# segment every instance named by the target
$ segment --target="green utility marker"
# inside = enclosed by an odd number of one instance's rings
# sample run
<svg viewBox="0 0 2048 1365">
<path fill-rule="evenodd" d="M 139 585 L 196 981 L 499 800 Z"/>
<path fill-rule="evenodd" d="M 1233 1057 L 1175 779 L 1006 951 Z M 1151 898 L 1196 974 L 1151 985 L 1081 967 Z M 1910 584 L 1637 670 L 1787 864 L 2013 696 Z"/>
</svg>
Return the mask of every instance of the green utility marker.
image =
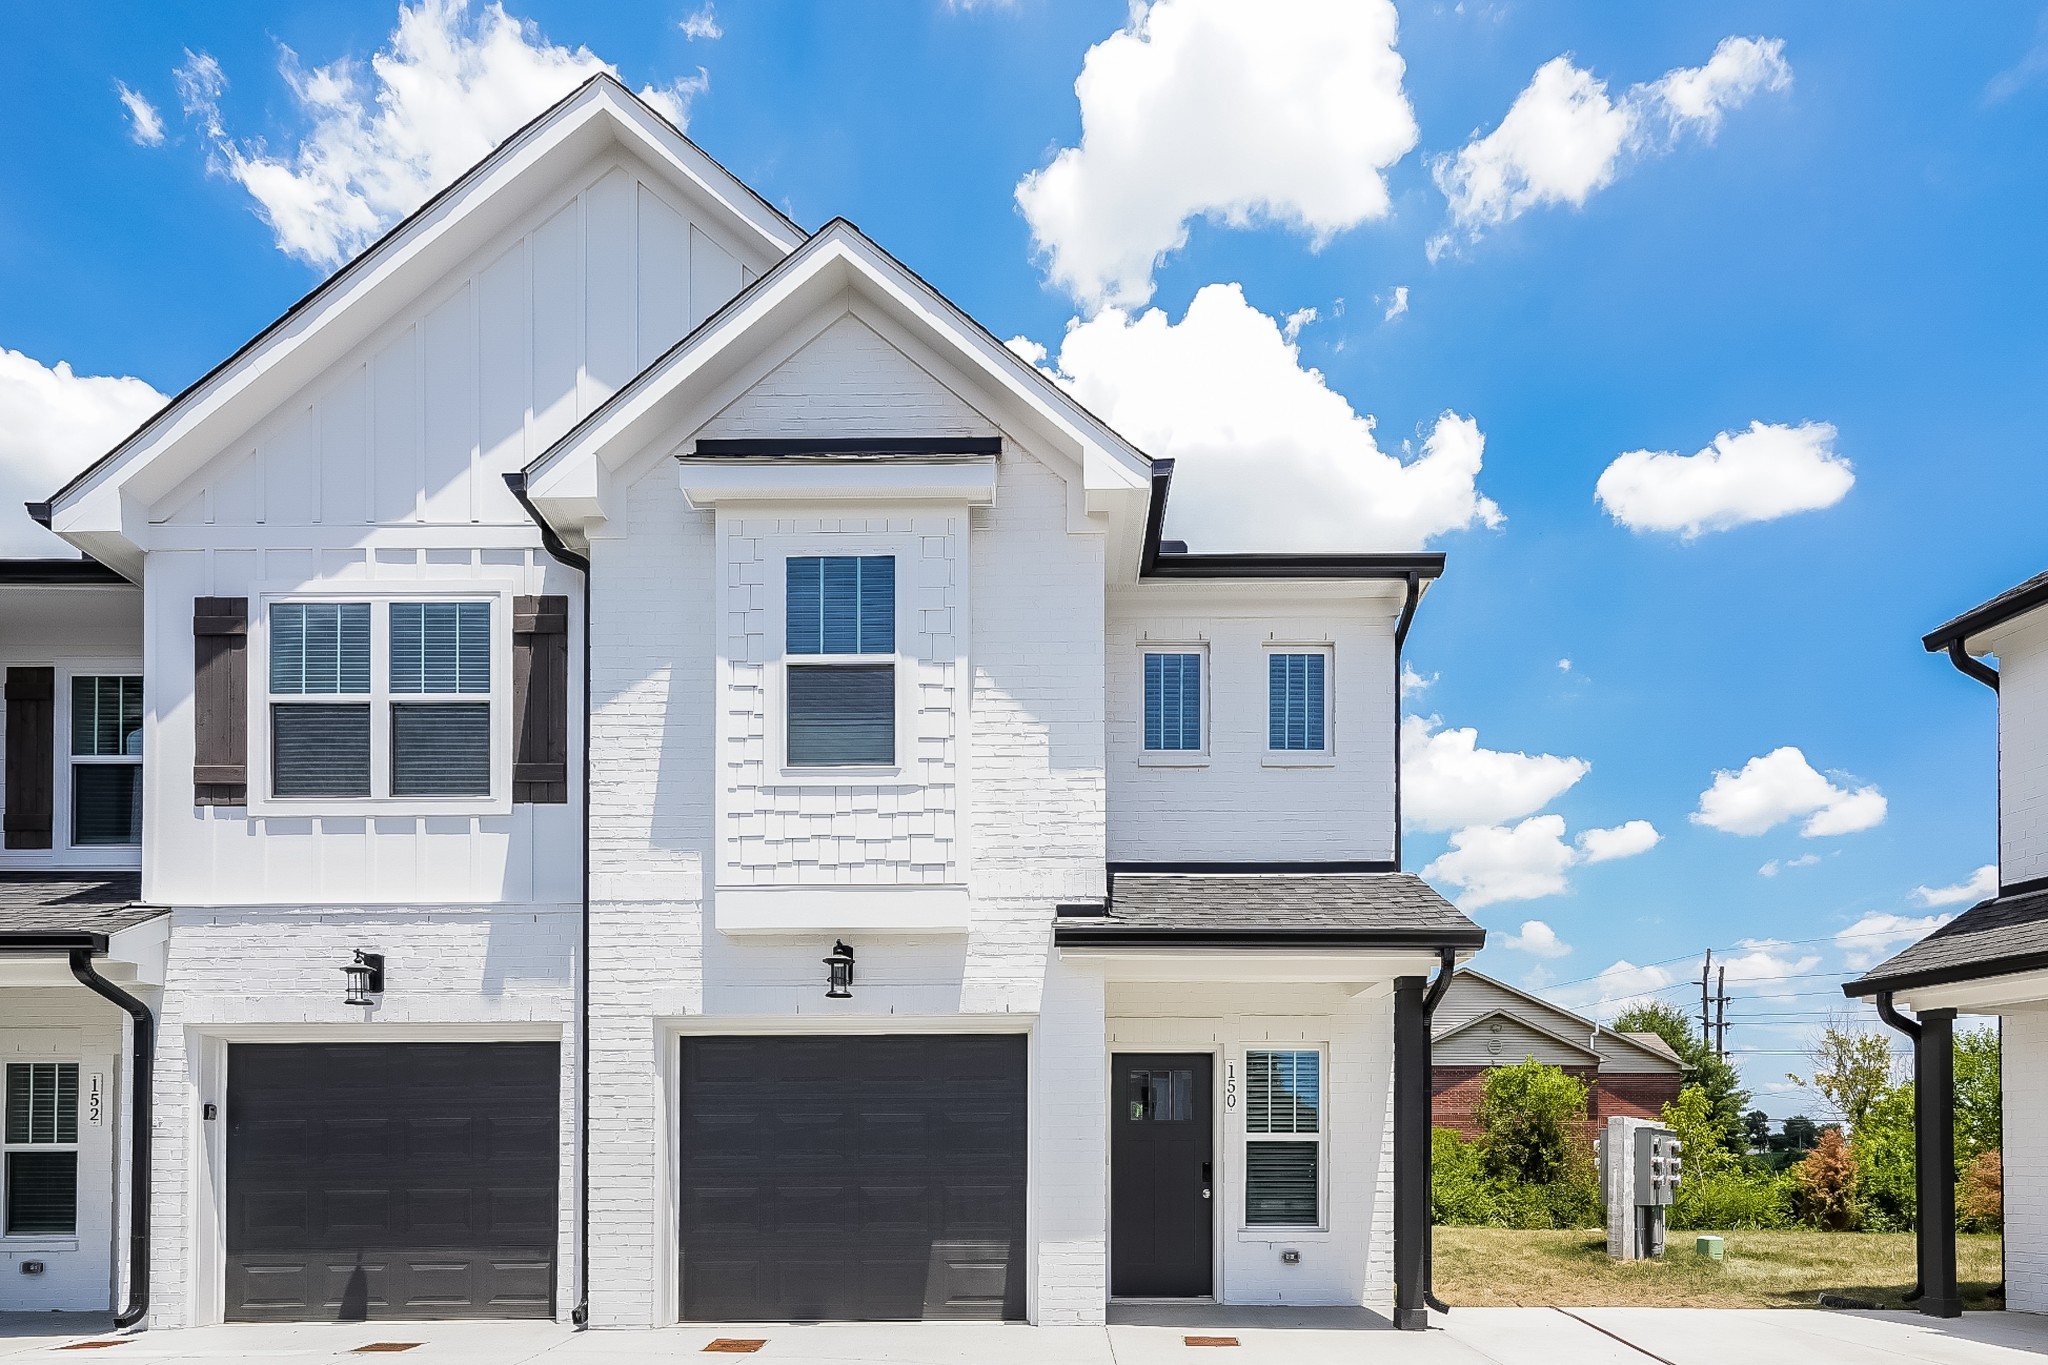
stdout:
<svg viewBox="0 0 2048 1365">
<path fill-rule="evenodd" d="M 1724 1240 L 1721 1236 L 1703 1235 L 1696 1238 L 1696 1255 L 1716 1261 L 1723 1261 L 1725 1251 Z"/>
</svg>

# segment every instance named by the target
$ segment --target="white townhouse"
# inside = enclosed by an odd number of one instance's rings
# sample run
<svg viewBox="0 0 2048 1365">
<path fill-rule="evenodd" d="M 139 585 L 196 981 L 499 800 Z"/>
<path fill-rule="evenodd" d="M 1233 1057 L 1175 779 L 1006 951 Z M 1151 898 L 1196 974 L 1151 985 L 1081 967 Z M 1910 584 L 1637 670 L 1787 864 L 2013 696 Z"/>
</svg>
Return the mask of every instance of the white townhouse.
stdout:
<svg viewBox="0 0 2048 1365">
<path fill-rule="evenodd" d="M 1998 892 L 1844 987 L 1850 998 L 1869 998 L 1885 1021 L 1914 1040 L 1920 1311 L 1950 1318 L 1961 1313 L 1955 1252 L 1953 1034 L 1958 1015 L 1995 1016 L 2001 1035 L 2004 1230 L 2003 1275 L 2007 1309 L 2048 1313 L 2048 573 L 2042 573 L 1944 624 L 1922 639 L 1929 653 L 1945 653 L 1961 672 L 1991 688 L 1997 697 Z"/>
<path fill-rule="evenodd" d="M 552 1316 L 605 1327 L 711 1320 L 994 1318 L 1089 1324 L 1120 1298 L 1364 1307 L 1420 1327 L 1427 1298 L 1429 1008 L 1484 933 L 1400 864 L 1396 701 L 1401 641 L 1441 556 L 1198 554 L 1162 537 L 1171 467 L 1141 454 L 847 222 L 802 232 L 610 78 L 596 78 L 524 128 L 34 512 L 90 560 L 0 569 L 7 830 L 0 871 L 0 1058 L 7 1066 L 0 1308 L 116 1308 L 159 1326 L 243 1320 Z"/>
</svg>

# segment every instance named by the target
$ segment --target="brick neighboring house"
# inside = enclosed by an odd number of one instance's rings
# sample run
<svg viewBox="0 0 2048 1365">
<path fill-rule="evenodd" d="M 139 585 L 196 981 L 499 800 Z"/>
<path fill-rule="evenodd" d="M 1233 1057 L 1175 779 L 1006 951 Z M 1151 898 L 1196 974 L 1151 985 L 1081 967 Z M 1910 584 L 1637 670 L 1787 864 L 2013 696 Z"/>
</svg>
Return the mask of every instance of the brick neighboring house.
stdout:
<svg viewBox="0 0 2048 1365">
<path fill-rule="evenodd" d="M 1533 1058 L 1585 1080 L 1590 1090 L 1589 1118 L 1595 1127 L 1615 1115 L 1654 1118 L 1677 1096 L 1682 1082 L 1682 1062 L 1661 1037 L 1652 1033 L 1619 1033 L 1602 1028 L 1598 1023 L 1467 968 L 1456 973 L 1433 1017 L 1432 1113 L 1435 1126 L 1453 1129 L 1470 1138 L 1480 1133 L 1477 1117 L 1487 1069 Z"/>
</svg>

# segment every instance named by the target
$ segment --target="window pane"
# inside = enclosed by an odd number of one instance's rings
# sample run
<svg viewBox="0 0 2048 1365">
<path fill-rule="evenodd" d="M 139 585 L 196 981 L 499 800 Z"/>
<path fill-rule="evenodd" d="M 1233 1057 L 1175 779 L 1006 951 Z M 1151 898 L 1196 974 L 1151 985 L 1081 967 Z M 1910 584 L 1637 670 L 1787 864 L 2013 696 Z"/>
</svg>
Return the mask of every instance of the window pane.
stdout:
<svg viewBox="0 0 2048 1365">
<path fill-rule="evenodd" d="M 1319 1144 L 1311 1142 L 1284 1142 L 1256 1141 L 1246 1143 L 1246 1224 L 1256 1225 L 1315 1226 L 1318 1222 L 1318 1186 Z"/>
<path fill-rule="evenodd" d="M 895 762 L 895 694 L 893 664 L 835 667 L 792 667 L 788 669 L 788 761 L 792 766 L 885 765 Z"/>
<path fill-rule="evenodd" d="M 72 838 L 74 845 L 134 845 L 140 842 L 142 815 L 141 765 L 129 763 L 75 764 L 72 769 Z"/>
<path fill-rule="evenodd" d="M 1139 1069 L 1128 1072 L 1128 1115 L 1131 1121 L 1154 1122 L 1186 1122 L 1193 1120 L 1193 1071 L 1186 1069 L 1157 1070 Z"/>
<path fill-rule="evenodd" d="M 490 709 L 488 703 L 394 704 L 392 711 L 392 792 L 399 796 L 441 796 L 488 795 L 490 790 Z"/>
<path fill-rule="evenodd" d="M 1319 1133 L 1319 1108 L 1320 1054 L 1314 1051 L 1250 1051 L 1246 1059 L 1246 1132 L 1251 1133 Z"/>
<path fill-rule="evenodd" d="M 368 603 L 290 603 L 271 607 L 270 660 L 271 692 L 288 695 L 361 694 L 369 693 L 370 611 Z"/>
<path fill-rule="evenodd" d="M 281 797 L 366 796 L 370 794 L 370 707 L 365 704 L 289 704 L 273 706 L 272 758 L 274 794 Z"/>
<path fill-rule="evenodd" d="M 1321 751 L 1324 747 L 1324 654 L 1275 654 L 1269 655 L 1269 747 L 1274 750 Z"/>
<path fill-rule="evenodd" d="M 6 1067 L 6 1117 L 4 1134 L 6 1143 L 69 1143 L 77 1141 L 77 1107 L 79 1068 L 77 1063 L 15 1063 Z"/>
<path fill-rule="evenodd" d="M 71 718 L 71 752 L 76 756 L 97 757 L 141 756 L 142 679 L 132 676 L 80 676 L 72 679 Z"/>
<path fill-rule="evenodd" d="M 390 608 L 390 689 L 396 693 L 488 693 L 490 689 L 490 605 L 484 602 L 436 602 L 432 603 L 393 603 Z"/>
<path fill-rule="evenodd" d="M 1145 749 L 1159 751 L 1199 751 L 1201 747 L 1201 655 L 1194 653 L 1147 653 L 1145 658 Z"/>
<path fill-rule="evenodd" d="M 894 653 L 894 556 L 793 557 L 786 562 L 785 647 L 788 654 L 885 654 Z"/>
<path fill-rule="evenodd" d="M 73 1233 L 76 1227 L 77 1152 L 14 1151 L 6 1154 L 6 1233 L 12 1235 Z"/>
</svg>

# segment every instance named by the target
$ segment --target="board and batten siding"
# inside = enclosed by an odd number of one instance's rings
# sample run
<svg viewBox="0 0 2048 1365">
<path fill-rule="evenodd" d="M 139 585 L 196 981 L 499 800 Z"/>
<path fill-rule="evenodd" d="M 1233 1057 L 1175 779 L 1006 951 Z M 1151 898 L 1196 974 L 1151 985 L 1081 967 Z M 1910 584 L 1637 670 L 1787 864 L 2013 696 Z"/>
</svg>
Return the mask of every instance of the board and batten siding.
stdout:
<svg viewBox="0 0 2048 1365">
<path fill-rule="evenodd" d="M 2048 875 L 2048 610 L 2037 610 L 1996 633 L 2000 681 L 1998 697 L 1999 882 L 2008 885 Z"/>
<path fill-rule="evenodd" d="M 1152 583 L 1112 590 L 1107 621 L 1107 751 L 1110 782 L 1109 857 L 1114 861 L 1386 861 L 1394 858 L 1394 716 L 1396 680 L 1392 606 L 1379 600 L 1306 600 L 1290 605 L 1284 585 L 1268 585 L 1255 599 L 1236 585 Z M 1268 756 L 1269 648 L 1329 649 L 1329 761 L 1312 764 L 1313 755 Z M 1143 653 L 1150 648 L 1204 652 L 1205 754 L 1150 756 L 1143 750 Z"/>
</svg>

